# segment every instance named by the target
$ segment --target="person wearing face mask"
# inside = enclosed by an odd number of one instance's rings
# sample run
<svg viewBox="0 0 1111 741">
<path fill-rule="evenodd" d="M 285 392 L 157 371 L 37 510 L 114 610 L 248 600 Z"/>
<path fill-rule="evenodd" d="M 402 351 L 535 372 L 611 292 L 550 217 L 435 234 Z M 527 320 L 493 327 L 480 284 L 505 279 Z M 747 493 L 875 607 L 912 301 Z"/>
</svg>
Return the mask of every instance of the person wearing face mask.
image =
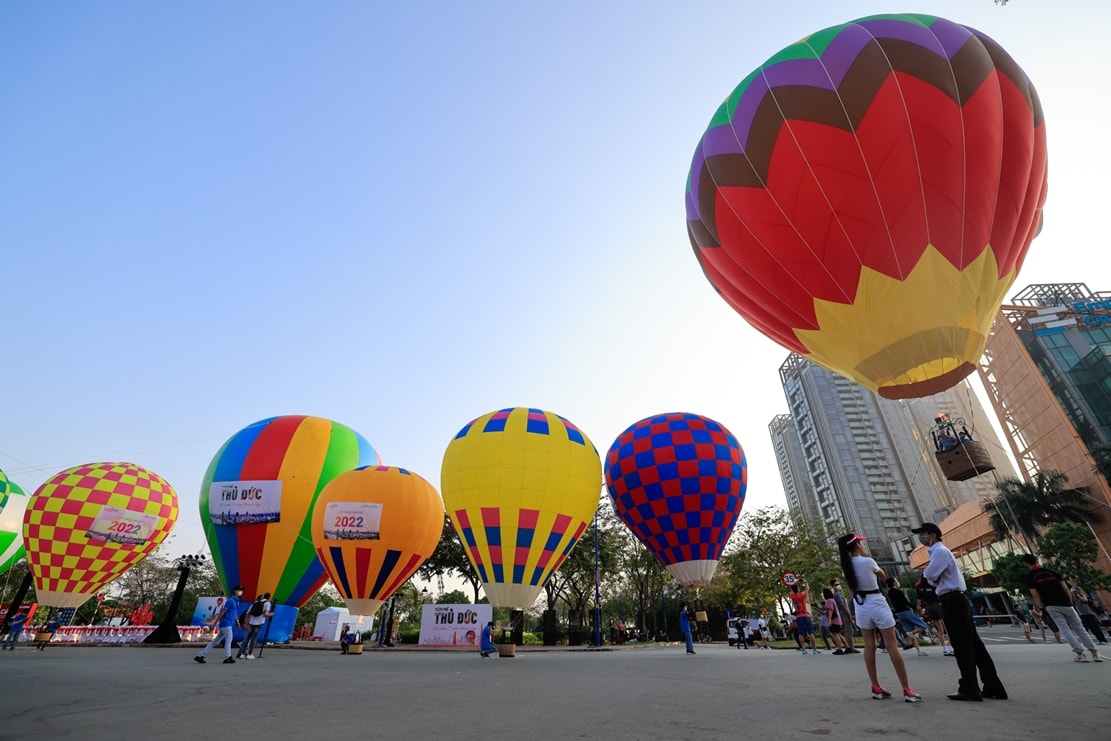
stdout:
<svg viewBox="0 0 1111 741">
<path fill-rule="evenodd" d="M 208 651 L 222 641 L 225 655 L 223 663 L 228 664 L 236 662 L 231 653 L 233 638 L 233 630 L 239 618 L 240 606 L 240 599 L 243 593 L 242 585 L 236 585 L 232 591 L 232 595 L 226 599 L 220 611 L 209 620 L 209 624 L 215 624 L 218 630 L 213 638 L 193 659 L 198 663 L 206 663 L 205 658 Z"/>
<path fill-rule="evenodd" d="M 1008 695 L 997 673 L 993 660 L 979 636 L 973 621 L 971 605 L 965 593 L 966 585 L 958 563 L 949 549 L 941 542 L 942 532 L 935 523 L 925 523 L 910 531 L 918 536 L 920 543 L 928 548 L 930 561 L 923 572 L 923 578 L 934 587 L 942 606 L 944 623 L 960 672 L 958 692 L 947 695 L 949 700 L 966 701 L 981 701 L 985 698 L 1005 700 Z M 976 673 L 983 685 L 982 690 Z"/>
</svg>

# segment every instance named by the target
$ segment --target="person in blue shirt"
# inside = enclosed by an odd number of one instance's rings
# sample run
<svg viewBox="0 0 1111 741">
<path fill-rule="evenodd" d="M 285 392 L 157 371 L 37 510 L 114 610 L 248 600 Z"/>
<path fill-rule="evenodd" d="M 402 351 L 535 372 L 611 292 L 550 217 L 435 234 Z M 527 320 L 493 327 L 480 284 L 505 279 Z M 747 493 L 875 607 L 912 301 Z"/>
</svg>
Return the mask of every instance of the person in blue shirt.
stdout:
<svg viewBox="0 0 1111 741">
<path fill-rule="evenodd" d="M 241 597 L 243 593 L 242 585 L 236 585 L 232 591 L 232 595 L 226 599 L 220 611 L 209 620 L 209 624 L 215 623 L 218 629 L 217 633 L 213 638 L 193 659 L 198 663 L 205 663 L 205 654 L 222 640 L 225 656 L 223 664 L 236 663 L 231 654 L 234 627 L 237 623 Z"/>
<path fill-rule="evenodd" d="M 14 651 L 15 645 L 18 641 L 23 630 L 27 619 L 27 613 L 23 612 L 18 612 L 12 616 L 9 622 L 9 633 L 4 643 L 0 646 L 0 650 L 6 648 L 10 651 Z"/>
<path fill-rule="evenodd" d="M 51 614 L 41 632 L 48 634 L 46 641 L 39 641 L 37 647 L 39 651 L 44 650 L 46 644 L 50 642 L 58 631 L 59 623 L 57 617 Z"/>
<path fill-rule="evenodd" d="M 495 623 L 491 620 L 482 630 L 480 648 L 480 655 L 484 658 L 493 653 L 498 653 L 498 648 L 493 642 L 492 636 Z"/>
<path fill-rule="evenodd" d="M 682 601 L 679 606 L 679 615 L 681 632 L 684 634 L 686 645 L 686 654 L 695 654 L 693 644 L 688 604 Z"/>
</svg>

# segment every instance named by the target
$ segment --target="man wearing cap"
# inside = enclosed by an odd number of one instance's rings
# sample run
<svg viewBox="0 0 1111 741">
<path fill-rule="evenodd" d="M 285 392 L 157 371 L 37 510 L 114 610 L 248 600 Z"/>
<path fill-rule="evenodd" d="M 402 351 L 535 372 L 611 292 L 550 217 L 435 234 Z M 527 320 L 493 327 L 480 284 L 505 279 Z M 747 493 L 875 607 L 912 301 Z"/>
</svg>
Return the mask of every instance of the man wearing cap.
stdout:
<svg viewBox="0 0 1111 741">
<path fill-rule="evenodd" d="M 984 698 L 1007 699 L 1007 694 L 998 675 L 993 661 L 977 632 L 972 617 L 971 605 L 965 593 L 966 585 L 958 563 L 949 549 L 941 542 L 942 532 L 935 523 L 923 523 L 920 527 L 912 529 L 921 544 L 927 546 L 930 560 L 923 572 L 923 577 L 934 587 L 942 606 L 945 626 L 961 674 L 957 693 L 947 695 L 948 699 L 960 701 L 980 701 Z M 983 684 L 982 691 L 977 679 L 977 669 Z"/>
<path fill-rule="evenodd" d="M 236 662 L 231 653 L 233 638 L 233 630 L 239 619 L 240 598 L 243 593 L 243 587 L 237 584 L 232 591 L 232 595 L 225 600 L 221 610 L 206 622 L 215 623 L 218 629 L 216 634 L 213 638 L 193 659 L 198 663 L 205 663 L 205 654 L 222 640 L 225 657 L 223 663 L 228 664 Z"/>
</svg>

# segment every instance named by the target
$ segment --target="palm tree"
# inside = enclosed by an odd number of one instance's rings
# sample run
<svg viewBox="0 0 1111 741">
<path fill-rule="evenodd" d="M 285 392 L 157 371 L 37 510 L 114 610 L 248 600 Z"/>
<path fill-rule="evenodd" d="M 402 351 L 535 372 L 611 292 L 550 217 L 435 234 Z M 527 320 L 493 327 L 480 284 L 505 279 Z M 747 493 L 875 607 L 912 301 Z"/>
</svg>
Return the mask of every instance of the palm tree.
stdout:
<svg viewBox="0 0 1111 741">
<path fill-rule="evenodd" d="M 1111 485 L 1111 444 L 1102 443 L 1091 448 L 1090 452 L 1095 462 L 1093 469 L 1093 473 L 1100 475 Z"/>
<path fill-rule="evenodd" d="M 992 528 L 1004 539 L 1009 535 L 1008 518 L 1015 525 L 1031 550 L 1040 530 L 1055 522 L 1065 521 L 1082 523 L 1099 520 L 1099 516 L 1087 506 L 1087 491 L 1085 487 L 1067 488 L 1068 477 L 1054 469 L 1035 473 L 1031 481 L 1024 481 L 1014 478 L 1003 478 L 996 482 L 997 496 L 986 501 L 982 509 L 989 514 Z"/>
</svg>

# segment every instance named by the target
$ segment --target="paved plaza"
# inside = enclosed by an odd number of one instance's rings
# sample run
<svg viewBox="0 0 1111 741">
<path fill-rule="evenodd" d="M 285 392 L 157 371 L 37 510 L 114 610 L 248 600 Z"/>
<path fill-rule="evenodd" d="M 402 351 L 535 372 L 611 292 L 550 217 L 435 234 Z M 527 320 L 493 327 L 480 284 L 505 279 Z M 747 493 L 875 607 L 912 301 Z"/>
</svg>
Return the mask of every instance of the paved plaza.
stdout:
<svg viewBox="0 0 1111 741">
<path fill-rule="evenodd" d="M 519 648 L 517 658 L 480 658 L 478 654 L 408 648 L 368 648 L 362 656 L 342 656 L 331 646 L 267 647 L 262 658 L 223 666 L 221 650 L 211 653 L 205 666 L 191 660 L 198 646 L 50 647 L 41 653 L 25 647 L 0 655 L 0 740 L 77 737 L 84 739 L 230 737 L 284 739 L 424 739 L 439 735 L 453 739 L 644 739 L 809 738 L 1006 739 L 1111 739 L 1111 662 L 1076 664 L 1067 645 L 1027 643 L 1016 628 L 981 630 L 1011 694 L 1010 700 L 961 703 L 944 699 L 958 685 L 955 661 L 933 648 L 925 658 L 904 651 L 914 686 L 926 700 L 918 705 L 903 703 L 887 656 L 878 655 L 881 679 L 896 697 L 881 701 L 871 700 L 861 656 L 803 655 L 791 650 L 741 650 L 720 644 L 698 646 L 696 656 L 685 655 L 682 646 L 630 646 L 613 650 Z"/>
</svg>

